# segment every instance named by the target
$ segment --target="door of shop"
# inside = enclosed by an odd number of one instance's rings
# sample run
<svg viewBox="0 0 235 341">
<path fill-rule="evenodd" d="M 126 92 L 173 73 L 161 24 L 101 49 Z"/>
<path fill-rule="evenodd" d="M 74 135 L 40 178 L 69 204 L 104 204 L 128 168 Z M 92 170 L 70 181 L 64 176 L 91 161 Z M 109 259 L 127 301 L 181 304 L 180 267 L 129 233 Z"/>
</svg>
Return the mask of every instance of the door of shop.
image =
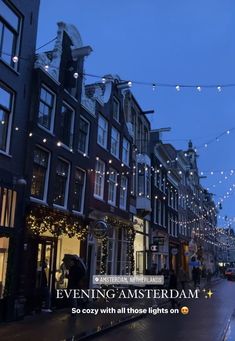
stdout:
<svg viewBox="0 0 235 341">
<path fill-rule="evenodd" d="M 36 284 L 36 289 L 40 289 L 45 283 L 42 282 L 46 280 L 46 284 L 49 290 L 50 296 L 52 299 L 54 295 L 55 285 L 55 280 L 56 258 L 56 246 L 57 244 L 54 238 L 50 238 L 46 237 L 48 238 L 42 238 L 38 241 L 37 252 L 37 261 Z"/>
</svg>

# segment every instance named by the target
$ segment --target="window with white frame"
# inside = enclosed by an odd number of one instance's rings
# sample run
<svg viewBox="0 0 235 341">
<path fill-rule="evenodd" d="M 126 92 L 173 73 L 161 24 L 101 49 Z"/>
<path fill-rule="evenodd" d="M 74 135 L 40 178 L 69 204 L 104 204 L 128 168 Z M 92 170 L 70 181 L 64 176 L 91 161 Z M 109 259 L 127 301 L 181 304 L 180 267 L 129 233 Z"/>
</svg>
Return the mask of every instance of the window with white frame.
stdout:
<svg viewBox="0 0 235 341">
<path fill-rule="evenodd" d="M 130 152 L 130 145 L 129 141 L 125 138 L 123 138 L 122 153 L 122 161 L 125 165 L 129 166 Z"/>
<path fill-rule="evenodd" d="M 113 155 L 117 158 L 119 158 L 120 141 L 120 134 L 117 129 L 116 130 L 113 126 L 112 128 L 111 135 L 111 154 Z"/>
<path fill-rule="evenodd" d="M 3 187 L 0 187 L 0 226 L 3 227 L 14 227 L 15 225 L 16 201 L 17 201 L 17 192 L 11 189 Z"/>
<path fill-rule="evenodd" d="M 162 226 L 165 227 L 166 227 L 166 206 L 165 202 L 162 202 Z"/>
<path fill-rule="evenodd" d="M 96 161 L 95 179 L 94 192 L 94 196 L 98 198 L 103 199 L 104 194 L 104 190 L 105 172 L 105 164 L 103 161 L 99 160 Z"/>
<path fill-rule="evenodd" d="M 42 85 L 40 91 L 39 111 L 38 112 L 38 124 L 43 127 L 50 131 L 53 131 L 54 112 L 55 100 L 55 95 L 46 87 Z"/>
<path fill-rule="evenodd" d="M 32 174 L 31 191 L 31 196 L 38 199 L 47 201 L 46 200 L 48 183 L 49 165 L 49 152 L 45 151 L 45 150 L 38 147 L 36 147 L 34 151 L 33 160 L 33 170 Z"/>
<path fill-rule="evenodd" d="M 117 267 L 117 274 L 120 275 L 126 275 L 131 273 L 131 263 L 128 254 L 129 249 L 130 245 L 130 240 L 128 236 L 128 230 L 125 228 L 120 228 L 118 231 L 118 238 Z"/>
<path fill-rule="evenodd" d="M 126 209 L 127 203 L 127 192 L 128 180 L 125 176 L 121 176 L 120 189 L 120 203 L 119 207 L 122 209 Z"/>
<path fill-rule="evenodd" d="M 67 206 L 68 191 L 69 183 L 69 173 L 70 167 L 69 163 L 61 159 L 58 159 L 56 167 L 56 173 L 54 181 L 54 204 L 65 207 Z"/>
<path fill-rule="evenodd" d="M 79 213 L 83 213 L 84 201 L 85 190 L 86 180 L 86 175 L 85 171 L 78 168 L 76 168 L 75 171 L 74 179 L 73 196 L 72 206 L 73 210 L 79 212 Z"/>
<path fill-rule="evenodd" d="M 98 128 L 97 143 L 102 146 L 102 147 L 107 148 L 107 144 L 108 128 L 108 123 L 106 119 L 101 115 L 99 115 L 98 118 Z"/>
<path fill-rule="evenodd" d="M 13 93 L 11 92 L 1 85 L 0 86 L 0 150 L 5 152 L 9 152 L 10 139 L 11 131 L 10 133 L 11 128 L 13 109 Z"/>
<path fill-rule="evenodd" d="M 79 127 L 78 140 L 78 150 L 84 154 L 88 154 L 89 137 L 89 133 L 90 125 L 89 123 L 85 118 L 81 117 L 80 117 Z"/>
<path fill-rule="evenodd" d="M 109 182 L 108 197 L 108 201 L 110 204 L 115 206 L 116 205 L 116 201 L 117 183 L 117 172 L 113 169 L 111 168 L 109 172 Z"/>
<path fill-rule="evenodd" d="M 60 140 L 63 144 L 72 148 L 73 143 L 73 139 L 74 119 L 74 111 L 71 107 L 64 103 L 63 103 L 60 114 L 59 123 L 59 127 L 58 136 Z"/>
<path fill-rule="evenodd" d="M 18 57 L 19 52 L 20 38 L 21 25 L 22 19 L 18 13 L 17 13 L 9 6 L 2 0 L 0 0 L 0 58 L 9 65 L 17 69 L 17 63 L 14 62 L 13 57 Z"/>
<path fill-rule="evenodd" d="M 119 112 L 120 110 L 120 106 L 119 102 L 115 97 L 113 100 L 113 117 L 118 123 L 120 118 L 119 116 L 120 116 Z"/>
</svg>

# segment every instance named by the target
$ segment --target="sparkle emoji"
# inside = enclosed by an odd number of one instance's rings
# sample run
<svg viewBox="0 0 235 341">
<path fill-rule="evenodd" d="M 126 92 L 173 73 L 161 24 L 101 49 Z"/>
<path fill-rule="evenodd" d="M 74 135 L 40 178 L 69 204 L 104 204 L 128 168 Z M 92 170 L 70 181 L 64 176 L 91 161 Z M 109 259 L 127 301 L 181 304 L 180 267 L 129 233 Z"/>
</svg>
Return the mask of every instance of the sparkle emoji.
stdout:
<svg viewBox="0 0 235 341">
<path fill-rule="evenodd" d="M 189 312 L 189 308 L 186 306 L 181 307 L 181 310 L 180 310 L 183 315 L 187 315 Z"/>
<path fill-rule="evenodd" d="M 207 295 L 206 294 L 205 298 L 211 298 L 213 294 L 214 293 L 210 290 L 208 290 Z"/>
</svg>

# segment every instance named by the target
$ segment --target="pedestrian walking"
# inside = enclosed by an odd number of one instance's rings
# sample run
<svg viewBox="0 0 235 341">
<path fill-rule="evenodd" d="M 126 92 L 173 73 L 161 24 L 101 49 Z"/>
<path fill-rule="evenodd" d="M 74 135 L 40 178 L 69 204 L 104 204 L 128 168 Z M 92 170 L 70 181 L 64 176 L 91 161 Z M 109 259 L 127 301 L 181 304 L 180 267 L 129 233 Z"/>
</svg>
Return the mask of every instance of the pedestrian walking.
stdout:
<svg viewBox="0 0 235 341">
<path fill-rule="evenodd" d="M 49 313 L 53 311 L 50 309 L 51 301 L 51 297 L 50 290 L 48 284 L 47 276 L 46 272 L 47 268 L 47 262 L 46 260 L 41 263 L 40 280 L 40 288 L 41 294 L 40 292 L 41 298 L 41 303 L 40 301 L 41 311 Z"/>
<path fill-rule="evenodd" d="M 193 267 L 192 272 L 192 277 L 194 284 L 194 288 L 197 289 L 195 288 L 200 287 L 200 282 L 201 272 L 199 267 Z"/>
<path fill-rule="evenodd" d="M 75 255 L 71 258 L 70 263 L 68 278 L 68 289 L 78 289 L 82 288 L 85 275 L 86 272 L 84 267 L 82 263 L 80 261 L 78 256 Z M 78 306 L 78 300 L 74 298 L 72 298 L 70 302 L 72 308 L 77 308 Z"/>
</svg>

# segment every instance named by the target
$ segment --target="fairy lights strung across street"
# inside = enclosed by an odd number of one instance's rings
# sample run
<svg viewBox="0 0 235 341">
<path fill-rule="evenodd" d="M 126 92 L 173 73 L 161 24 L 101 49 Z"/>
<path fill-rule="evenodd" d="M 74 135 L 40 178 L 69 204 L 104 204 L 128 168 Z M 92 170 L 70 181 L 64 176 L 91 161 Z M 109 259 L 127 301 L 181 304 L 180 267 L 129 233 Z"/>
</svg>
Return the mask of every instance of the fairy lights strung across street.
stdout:
<svg viewBox="0 0 235 341">
<path fill-rule="evenodd" d="M 176 92 L 180 92 L 186 89 L 193 89 L 200 93 L 207 89 L 211 89 L 216 90 L 217 93 L 221 93 L 224 89 L 229 88 L 235 88 L 235 83 L 215 84 L 199 84 L 169 83 L 153 81 L 151 82 L 126 79 L 123 79 L 119 82 L 127 82 L 128 86 L 131 87 L 134 85 L 138 85 L 147 86 L 151 87 L 152 91 L 154 91 L 158 88 L 171 88 L 176 90 Z M 102 76 L 94 74 L 86 73 L 78 73 L 75 69 L 73 75 L 75 79 L 85 76 L 97 79 L 103 83 L 112 79 L 111 77 L 107 76 Z M 16 55 L 12 56 L 12 55 L 2 50 L 1 55 L 11 56 L 13 63 L 17 64 L 20 60 L 31 61 L 31 58 L 26 58 L 22 56 Z M 57 39 L 56 37 L 44 44 L 35 50 L 37 51 L 46 46 Z M 50 65 L 44 65 L 45 71 L 49 71 Z M 53 70 L 54 68 L 60 69 L 58 67 L 53 66 Z"/>
</svg>

